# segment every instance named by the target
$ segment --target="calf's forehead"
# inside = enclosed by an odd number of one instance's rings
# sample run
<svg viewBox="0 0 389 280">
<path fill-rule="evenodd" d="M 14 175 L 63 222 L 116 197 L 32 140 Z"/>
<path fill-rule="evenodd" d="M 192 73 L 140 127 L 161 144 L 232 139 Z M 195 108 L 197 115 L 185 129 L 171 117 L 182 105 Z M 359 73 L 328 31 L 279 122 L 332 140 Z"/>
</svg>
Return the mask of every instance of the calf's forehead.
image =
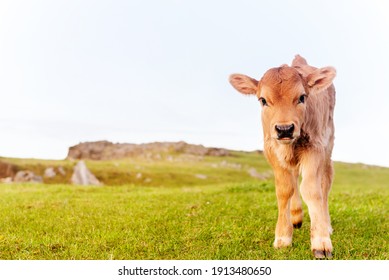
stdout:
<svg viewBox="0 0 389 280">
<path fill-rule="evenodd" d="M 263 97 L 267 96 L 272 97 L 276 99 L 293 98 L 298 95 L 304 92 L 304 87 L 302 78 L 294 68 L 283 66 L 285 67 L 273 68 L 267 71 L 264 75 L 261 80 L 260 85 L 259 95 Z"/>
</svg>

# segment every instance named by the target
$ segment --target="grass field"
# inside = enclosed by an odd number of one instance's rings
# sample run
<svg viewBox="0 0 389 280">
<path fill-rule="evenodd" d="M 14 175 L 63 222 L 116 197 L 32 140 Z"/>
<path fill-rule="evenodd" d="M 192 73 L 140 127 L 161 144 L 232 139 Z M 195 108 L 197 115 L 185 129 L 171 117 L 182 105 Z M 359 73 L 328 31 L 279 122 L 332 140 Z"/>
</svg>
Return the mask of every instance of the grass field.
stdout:
<svg viewBox="0 0 389 280">
<path fill-rule="evenodd" d="M 305 219 L 302 228 L 294 231 L 293 246 L 279 250 L 272 248 L 277 212 L 277 207 L 273 180 L 269 167 L 260 153 L 234 152 L 230 157 L 190 157 L 182 155 L 164 156 L 157 160 L 140 158 L 115 161 L 91 161 L 86 164 L 105 185 L 101 187 L 74 186 L 66 183 L 70 176 L 74 162 L 13 159 L 3 159 L 42 174 L 46 166 L 62 166 L 68 172 L 64 176 L 52 179 L 45 179 L 45 184 L 0 184 L 0 259 L 222 259 L 312 259 L 309 237 L 309 219 L 305 205 Z M 335 163 L 336 177 L 330 197 L 330 209 L 334 231 L 332 238 L 334 249 L 334 259 L 389 259 L 389 169 L 362 165 Z M 254 168 L 266 178 L 261 180 L 251 177 L 248 173 L 249 168 Z"/>
</svg>

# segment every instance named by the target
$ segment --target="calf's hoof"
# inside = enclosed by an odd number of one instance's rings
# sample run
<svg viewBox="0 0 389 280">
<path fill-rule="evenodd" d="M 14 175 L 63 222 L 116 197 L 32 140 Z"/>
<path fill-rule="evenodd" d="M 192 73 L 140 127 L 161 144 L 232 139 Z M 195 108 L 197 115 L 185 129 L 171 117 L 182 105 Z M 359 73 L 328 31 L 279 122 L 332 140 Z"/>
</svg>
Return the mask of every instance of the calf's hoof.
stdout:
<svg viewBox="0 0 389 280">
<path fill-rule="evenodd" d="M 299 223 L 293 224 L 293 227 L 297 229 L 298 229 L 302 227 L 302 222 L 297 222 Z"/>
<path fill-rule="evenodd" d="M 324 258 L 331 259 L 332 257 L 332 253 L 331 253 L 333 249 L 331 239 L 328 237 L 316 237 L 311 239 L 311 248 L 314 255 L 316 259 L 326 259 Z"/>
<path fill-rule="evenodd" d="M 314 257 L 317 259 L 332 259 L 333 255 L 332 256 L 332 252 L 323 250 L 313 250 Z"/>
<path fill-rule="evenodd" d="M 290 246 L 292 242 L 292 238 L 290 237 L 276 237 L 274 242 L 273 245 L 276 248 L 281 248 L 285 247 Z"/>
</svg>

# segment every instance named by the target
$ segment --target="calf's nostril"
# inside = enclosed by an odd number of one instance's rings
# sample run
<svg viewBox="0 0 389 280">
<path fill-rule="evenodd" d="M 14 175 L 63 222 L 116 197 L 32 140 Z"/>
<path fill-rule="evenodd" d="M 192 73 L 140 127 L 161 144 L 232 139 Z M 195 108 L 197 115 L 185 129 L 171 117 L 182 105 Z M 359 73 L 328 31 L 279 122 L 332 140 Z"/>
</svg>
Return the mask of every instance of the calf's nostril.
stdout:
<svg viewBox="0 0 389 280">
<path fill-rule="evenodd" d="M 279 131 L 289 131 L 294 129 L 294 125 L 292 124 L 288 125 L 276 125 L 276 130 Z"/>
<path fill-rule="evenodd" d="M 289 124 L 291 125 L 277 125 L 276 124 L 275 129 L 277 133 L 278 138 L 292 138 L 294 130 L 294 124 Z"/>
</svg>

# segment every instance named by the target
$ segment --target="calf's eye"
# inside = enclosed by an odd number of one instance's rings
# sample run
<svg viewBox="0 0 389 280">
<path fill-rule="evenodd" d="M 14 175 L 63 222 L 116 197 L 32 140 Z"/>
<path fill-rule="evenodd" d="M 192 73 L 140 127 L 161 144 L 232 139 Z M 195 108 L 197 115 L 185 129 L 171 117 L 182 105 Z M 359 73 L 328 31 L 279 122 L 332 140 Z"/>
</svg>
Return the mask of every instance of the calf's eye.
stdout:
<svg viewBox="0 0 389 280">
<path fill-rule="evenodd" d="M 267 106 L 267 102 L 265 98 L 261 97 L 257 99 L 260 101 L 260 102 L 262 106 Z"/>
<path fill-rule="evenodd" d="M 304 104 L 307 96 L 306 94 L 302 94 L 299 98 L 298 100 L 298 104 Z"/>
</svg>

